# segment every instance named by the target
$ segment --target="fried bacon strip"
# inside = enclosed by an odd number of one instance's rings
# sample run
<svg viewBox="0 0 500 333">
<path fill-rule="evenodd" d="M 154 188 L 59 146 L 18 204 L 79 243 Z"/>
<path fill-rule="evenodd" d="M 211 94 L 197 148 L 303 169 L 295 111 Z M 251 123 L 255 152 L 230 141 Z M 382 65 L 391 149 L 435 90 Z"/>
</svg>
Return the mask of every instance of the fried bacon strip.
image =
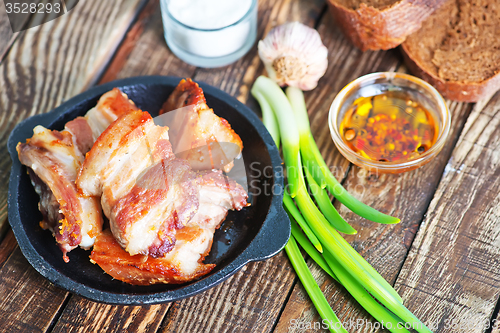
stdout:
<svg viewBox="0 0 500 333">
<path fill-rule="evenodd" d="M 67 253 L 79 245 L 87 249 L 91 247 L 97 234 L 102 230 L 102 219 L 98 202 L 95 198 L 81 196 L 77 191 L 75 184 L 77 172 L 84 160 L 83 154 L 79 151 L 73 135 L 67 131 L 60 132 L 48 130 L 41 126 L 35 126 L 33 137 L 25 143 L 18 143 L 17 150 L 21 163 L 27 166 L 29 174 L 36 191 L 40 197 L 39 208 L 43 216 L 43 220 L 40 224 L 42 228 L 51 230 L 63 254 L 64 261 L 69 262 Z"/>
<path fill-rule="evenodd" d="M 210 250 L 215 230 L 225 218 L 229 209 L 241 209 L 246 206 L 247 194 L 240 185 L 223 175 L 221 171 L 193 171 L 187 161 L 174 157 L 168 138 L 168 127 L 156 126 L 148 112 L 133 111 L 120 117 L 103 132 L 87 155 L 76 181 L 78 187 L 86 196 L 100 196 L 104 214 L 109 218 L 112 237 L 108 234 L 100 235 L 96 241 L 91 259 L 116 279 L 135 284 L 176 283 L 187 281 L 207 273 L 214 266 L 202 264 L 203 260 Z"/>
<path fill-rule="evenodd" d="M 160 113 L 159 121 L 170 128 L 170 139 L 174 152 L 178 158 L 185 159 L 189 161 L 194 170 L 222 169 L 228 173 L 233 166 L 233 160 L 240 155 L 243 148 L 242 140 L 234 131 L 226 119 L 217 116 L 207 105 L 203 90 L 189 78 L 181 81 L 164 104 Z"/>
<path fill-rule="evenodd" d="M 131 255 L 142 254 L 160 258 L 172 250 L 175 243 L 175 232 L 186 225 L 199 209 L 198 190 L 198 183 L 203 179 L 203 175 L 196 175 L 185 160 L 177 159 L 172 152 L 167 127 L 156 126 L 148 112 L 134 111 L 120 117 L 107 128 L 98 139 L 88 154 L 78 176 L 76 184 L 85 196 L 100 196 L 103 211 L 110 221 L 111 230 L 120 245 Z"/>
<path fill-rule="evenodd" d="M 95 107 L 88 112 L 84 117 L 79 117 L 67 123 L 63 131 L 49 130 L 41 126 L 35 127 L 33 137 L 28 139 L 26 143 L 18 143 L 17 150 L 21 163 L 27 166 L 29 175 L 37 193 L 40 197 L 39 208 L 44 219 L 40 224 L 43 229 L 50 229 L 63 253 L 63 260 L 69 261 L 67 253 L 78 246 L 88 249 L 93 245 L 95 238 L 102 228 L 102 217 L 99 203 L 97 198 L 83 196 L 77 191 L 75 183 L 77 173 L 84 160 L 84 154 L 89 151 L 101 131 L 120 115 L 138 108 L 119 89 L 115 88 L 102 96 Z"/>
<path fill-rule="evenodd" d="M 78 176 L 76 183 L 84 195 L 101 197 L 103 211 L 110 221 L 111 230 L 121 246 L 132 255 L 139 254 L 160 256 L 172 249 L 174 242 L 174 230 L 181 224 L 188 221 L 197 209 L 198 203 L 189 194 L 192 190 L 194 175 L 186 162 L 180 161 L 176 162 L 168 138 L 168 128 L 155 125 L 149 113 L 140 111 L 133 111 L 121 116 L 106 129 L 98 139 L 88 154 Z"/>
<path fill-rule="evenodd" d="M 94 143 L 103 131 L 114 121 L 121 115 L 138 109 L 134 102 L 128 99 L 127 95 L 123 93 L 117 88 L 113 88 L 112 90 L 102 95 L 99 100 L 96 106 L 88 111 L 84 117 L 78 117 L 73 120 L 65 124 L 65 129 L 75 137 L 77 145 L 81 153 L 85 155 L 91 148 Z"/>
<path fill-rule="evenodd" d="M 146 285 L 158 283 L 182 283 L 192 280 L 208 273 L 214 268 L 215 264 L 204 264 L 203 260 L 210 251 L 212 244 L 214 232 L 220 225 L 225 218 L 229 209 L 240 209 L 246 206 L 247 193 L 237 183 L 226 177 L 219 171 L 202 171 L 197 174 L 197 186 L 199 193 L 199 207 L 196 213 L 185 226 L 175 231 L 176 242 L 172 250 L 163 257 L 154 258 L 153 256 L 139 255 L 132 256 L 124 250 L 108 230 L 99 235 L 96 240 L 90 259 L 114 278 L 134 285 Z"/>
<path fill-rule="evenodd" d="M 196 261 L 196 269 L 188 271 L 181 266 L 176 266 L 172 260 L 164 258 L 155 258 L 145 255 L 138 255 L 132 256 L 122 248 L 113 236 L 108 228 L 97 237 L 91 256 L 91 261 L 99 265 L 103 270 L 114 278 L 121 281 L 136 285 L 147 285 L 159 283 L 183 283 L 204 275 L 211 271 L 215 265 L 211 264 L 207 265 Z M 198 247 L 201 244 L 204 249 L 209 242 L 209 233 L 204 229 L 195 227 L 193 228 L 186 227 L 178 234 L 179 241 L 186 245 L 182 247 L 190 254 L 190 249 Z M 181 264 L 186 261 L 182 260 Z"/>
</svg>

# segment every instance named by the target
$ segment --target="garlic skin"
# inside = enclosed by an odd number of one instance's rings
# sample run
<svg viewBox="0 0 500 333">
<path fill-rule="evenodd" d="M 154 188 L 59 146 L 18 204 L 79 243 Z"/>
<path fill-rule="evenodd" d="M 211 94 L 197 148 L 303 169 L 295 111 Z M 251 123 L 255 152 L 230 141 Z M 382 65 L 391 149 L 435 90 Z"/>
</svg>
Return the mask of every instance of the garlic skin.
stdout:
<svg viewBox="0 0 500 333">
<path fill-rule="evenodd" d="M 328 64 L 327 56 L 328 52 L 326 47 L 322 43 L 319 33 L 315 30 L 299 22 L 291 22 L 273 28 L 263 40 L 259 41 L 258 46 L 259 56 L 263 62 L 270 78 L 277 82 L 281 86 L 293 86 L 305 91 L 314 89 L 317 85 L 319 79 L 323 76 L 326 71 Z"/>
</svg>

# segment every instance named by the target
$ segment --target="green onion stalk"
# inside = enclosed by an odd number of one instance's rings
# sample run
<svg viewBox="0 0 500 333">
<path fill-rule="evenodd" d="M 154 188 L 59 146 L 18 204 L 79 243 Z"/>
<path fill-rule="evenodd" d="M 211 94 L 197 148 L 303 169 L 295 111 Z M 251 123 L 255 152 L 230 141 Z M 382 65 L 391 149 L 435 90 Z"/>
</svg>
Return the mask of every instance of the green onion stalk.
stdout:
<svg viewBox="0 0 500 333">
<path fill-rule="evenodd" d="M 399 219 L 382 213 L 367 205 L 359 201 L 350 194 L 344 188 L 331 173 L 324 160 L 317 146 L 310 129 L 310 125 L 304 98 L 303 91 L 295 87 L 287 87 L 286 94 L 294 112 L 299 133 L 300 141 L 300 152 L 304 161 L 305 166 L 314 178 L 323 188 L 326 187 L 331 194 L 335 196 L 336 199 L 358 215 L 372 221 L 385 224 L 392 224 L 400 222 Z"/>
<path fill-rule="evenodd" d="M 308 183 L 311 191 L 321 212 L 323 213 L 325 217 L 335 229 L 346 234 L 355 234 L 358 232 L 353 228 L 342 218 L 333 205 L 326 191 L 318 185 L 308 169 L 304 168 Z"/>
<path fill-rule="evenodd" d="M 254 84 L 253 95 L 259 98 L 265 98 L 273 111 L 280 129 L 279 133 L 281 137 L 283 145 L 283 154 L 286 167 L 289 190 L 292 198 L 294 198 L 297 192 L 299 175 L 301 168 L 299 160 L 300 155 L 299 148 L 300 150 L 299 138 L 297 134 L 297 124 L 290 104 L 286 96 L 275 82 L 261 75 Z"/>
<path fill-rule="evenodd" d="M 324 252 L 323 255 L 319 254 L 301 231 L 300 228 L 293 219 L 295 217 L 291 216 L 292 235 L 294 238 L 312 259 L 329 275 L 336 281 L 345 287 L 348 291 L 358 302 L 365 310 L 381 323 L 385 323 L 384 327 L 388 328 L 392 332 L 397 332 L 410 333 L 404 326 L 403 321 L 374 299 L 361 285 L 351 278 L 347 271 L 333 258 L 329 252 Z M 333 272 L 337 272 L 337 275 Z"/>
<path fill-rule="evenodd" d="M 329 323 L 328 327 L 331 332 L 340 333 L 347 333 L 347 332 L 325 298 L 322 292 L 311 273 L 299 249 L 293 236 L 291 236 L 285 247 L 285 250 L 298 276 L 321 317 Z"/>
<path fill-rule="evenodd" d="M 398 219 L 381 213 L 359 202 L 346 191 L 330 173 L 315 143 L 310 130 L 303 95 L 300 90 L 287 88 L 288 98 L 274 81 L 262 76 L 256 80 L 251 92 L 262 105 L 265 123 L 275 141 L 281 134 L 290 194 L 284 194 L 284 206 L 301 227 L 304 234 L 298 232 L 298 226 L 292 223 L 292 235 L 285 249 L 299 277 L 321 316 L 331 323 L 337 323 L 338 319 L 333 312 L 326 309 L 324 295 L 318 292 L 319 287 L 315 283 L 301 255 L 295 242 L 296 238 L 313 259 L 329 274 L 343 285 L 363 307 L 377 319 L 394 324 L 392 332 L 404 332 L 397 323 L 410 323 L 419 332 L 432 332 L 419 321 L 403 304 L 400 296 L 387 281 L 338 234 L 337 230 L 355 234 L 355 230 L 346 223 L 331 204 L 327 195 L 320 184 L 324 185 L 342 203 L 359 215 L 379 223 L 398 223 Z M 308 192 L 302 168 L 301 155 L 306 164 L 305 172 L 311 189 L 320 209 L 315 204 Z M 337 325 L 331 325 L 330 330 L 335 331 Z M 275 114 L 275 120 L 270 115 L 270 110 Z M 298 210 L 294 203 L 292 197 L 297 202 Z"/>
<path fill-rule="evenodd" d="M 285 246 L 285 250 L 299 278 L 321 317 L 330 323 L 329 330 L 333 333 L 347 333 L 326 299 L 311 273 L 292 235 Z M 277 147 L 280 145 L 280 139 L 279 128 L 274 113 L 271 109 L 270 105 L 260 92 L 254 91 L 253 95 L 260 104 L 263 115 L 263 121 L 266 127 L 269 131 Z M 316 237 L 312 232 L 294 204 L 292 199 L 288 193 L 284 191 L 284 203 L 289 208 L 289 212 L 301 226 L 302 229 L 310 241 L 306 241 L 308 245 L 315 248 L 314 252 L 319 253 L 315 250 L 322 252 L 321 245 Z M 306 238 L 301 232 L 300 236 Z M 297 230 L 299 228 L 294 221 Z M 325 268 L 329 267 L 325 264 Z"/>
</svg>

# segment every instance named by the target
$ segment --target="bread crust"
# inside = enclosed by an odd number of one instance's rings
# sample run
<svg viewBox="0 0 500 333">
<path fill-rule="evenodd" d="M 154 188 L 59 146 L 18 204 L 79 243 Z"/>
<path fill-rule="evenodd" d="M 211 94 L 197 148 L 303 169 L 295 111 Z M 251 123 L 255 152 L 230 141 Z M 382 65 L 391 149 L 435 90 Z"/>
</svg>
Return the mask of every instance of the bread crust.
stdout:
<svg viewBox="0 0 500 333">
<path fill-rule="evenodd" d="M 405 40 L 407 36 L 416 31 L 421 27 L 422 22 L 436 10 L 442 4 L 447 0 L 401 0 L 381 10 L 365 4 L 361 3 L 358 9 L 353 10 L 345 7 L 337 2 L 337 0 L 328 0 L 330 11 L 348 39 L 357 47 L 363 51 L 370 50 L 385 50 L 393 48 L 401 44 Z"/>
<path fill-rule="evenodd" d="M 410 72 L 428 82 L 436 88 L 445 98 L 456 101 L 463 102 L 476 102 L 490 96 L 500 89 L 500 73 L 499 73 L 481 82 L 469 82 L 447 81 L 432 73 L 424 69 L 425 67 L 413 56 L 404 43 L 402 43 L 401 48 L 404 60 Z"/>
</svg>

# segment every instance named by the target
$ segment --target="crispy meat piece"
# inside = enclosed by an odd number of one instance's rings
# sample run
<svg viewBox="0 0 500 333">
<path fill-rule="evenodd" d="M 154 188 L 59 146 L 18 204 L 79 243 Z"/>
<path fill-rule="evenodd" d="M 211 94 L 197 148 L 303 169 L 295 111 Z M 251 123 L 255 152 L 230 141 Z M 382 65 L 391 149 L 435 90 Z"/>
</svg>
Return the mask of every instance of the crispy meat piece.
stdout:
<svg viewBox="0 0 500 333">
<path fill-rule="evenodd" d="M 175 230 L 188 222 L 199 207 L 194 187 L 194 174 L 186 161 L 175 160 L 168 138 L 168 128 L 155 125 L 148 112 L 133 111 L 121 116 L 104 131 L 87 155 L 76 182 L 79 189 L 87 196 L 101 196 L 101 202 L 104 214 L 108 217 L 113 234 L 121 246 L 132 255 L 141 254 L 159 257 L 170 251 L 175 243 Z"/>
<path fill-rule="evenodd" d="M 67 123 L 63 131 L 52 131 L 40 126 L 35 127 L 33 137 L 25 143 L 18 143 L 17 150 L 21 163 L 27 166 L 30 177 L 36 191 L 40 197 L 39 208 L 43 216 L 42 228 L 51 230 L 63 254 L 64 261 L 69 262 L 67 253 L 79 245 L 88 250 L 93 244 L 95 238 L 102 228 L 102 218 L 100 205 L 97 198 L 83 196 L 77 192 L 75 182 L 76 176 L 84 158 L 84 154 L 89 151 L 95 140 L 106 127 L 120 115 L 137 109 L 134 103 L 127 98 L 119 89 L 115 88 L 101 96 L 96 106 L 83 117 L 79 117 Z"/>
<path fill-rule="evenodd" d="M 120 116 L 129 112 L 139 110 L 132 101 L 128 99 L 127 95 L 123 93 L 117 88 L 113 88 L 112 90 L 102 95 L 97 104 L 94 108 L 88 111 L 85 117 L 92 131 L 93 142 L 95 142 L 104 130 L 114 121 Z"/>
<path fill-rule="evenodd" d="M 159 283 L 181 283 L 189 281 L 206 274 L 213 269 L 216 265 L 200 263 L 203 258 L 195 258 L 194 267 L 196 268 L 187 270 L 184 266 L 186 262 L 192 263 L 192 251 L 199 247 L 205 248 L 209 245 L 211 237 L 209 233 L 206 229 L 195 227 L 187 227 L 180 230 L 178 237 L 178 244 L 185 244 L 182 246 L 184 259 L 181 261 L 179 266 L 170 258 L 155 258 L 145 255 L 138 255 L 132 256 L 123 249 L 115 239 L 110 231 L 106 230 L 97 237 L 91 256 L 91 261 L 99 265 L 103 270 L 114 278 L 121 281 L 136 285 L 147 285 Z M 174 252 L 181 254 L 180 250 Z"/>
<path fill-rule="evenodd" d="M 222 169 L 228 173 L 233 166 L 233 160 L 240 155 L 243 148 L 242 140 L 232 129 L 229 123 L 223 118 L 217 116 L 207 105 L 202 89 L 190 79 L 180 82 L 163 106 L 158 121 L 170 128 L 170 134 L 173 151 L 177 157 L 188 160 L 194 170 Z"/>
<path fill-rule="evenodd" d="M 161 114 L 168 112 L 188 106 L 193 106 L 193 111 L 197 111 L 201 110 L 208 109 L 203 91 L 198 84 L 194 82 L 189 78 L 180 81 L 178 85 L 172 93 L 164 104 L 160 113 Z"/>
<path fill-rule="evenodd" d="M 42 228 L 51 230 L 63 254 L 64 261 L 68 262 L 67 253 L 79 245 L 84 248 L 90 248 L 93 244 L 95 238 L 102 228 L 102 218 L 98 202 L 95 198 L 82 196 L 77 191 L 75 183 L 76 176 L 84 158 L 77 146 L 75 137 L 67 131 L 58 132 L 49 130 L 41 126 L 35 126 L 33 137 L 25 143 L 18 143 L 17 148 L 19 158 L 22 164 L 26 165 L 36 192 L 40 195 L 39 208 L 43 215 Z"/>
<path fill-rule="evenodd" d="M 88 111 L 84 117 L 78 117 L 67 123 L 64 128 L 75 136 L 78 147 L 83 154 L 86 154 L 103 131 L 114 121 L 121 115 L 138 109 L 134 102 L 128 99 L 127 95 L 123 93 L 117 88 L 113 88 L 112 90 L 102 95 L 99 100 L 96 106 Z"/>
<path fill-rule="evenodd" d="M 239 210 L 246 205 L 247 194 L 240 185 L 225 176 L 219 171 L 202 171 L 197 174 L 197 187 L 200 199 L 199 208 L 196 213 L 184 227 L 175 230 L 175 247 L 162 258 L 155 258 L 151 256 L 139 255 L 132 256 L 124 250 L 112 236 L 110 232 L 106 231 L 97 238 L 93 251 L 90 257 L 93 262 L 98 264 L 101 268 L 114 278 L 129 283 L 139 285 L 148 285 L 158 283 L 183 283 L 205 275 L 213 269 L 216 265 L 203 263 L 204 258 L 210 251 L 212 244 L 214 232 L 225 218 L 229 209 L 235 209 Z"/>
</svg>

